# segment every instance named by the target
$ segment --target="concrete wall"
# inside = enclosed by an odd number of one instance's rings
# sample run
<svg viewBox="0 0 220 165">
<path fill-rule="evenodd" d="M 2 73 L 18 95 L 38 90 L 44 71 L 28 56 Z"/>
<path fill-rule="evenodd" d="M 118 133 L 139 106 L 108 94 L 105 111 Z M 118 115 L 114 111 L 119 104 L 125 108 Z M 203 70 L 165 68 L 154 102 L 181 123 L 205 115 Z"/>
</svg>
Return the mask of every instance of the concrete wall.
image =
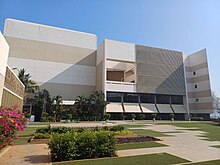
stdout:
<svg viewBox="0 0 220 165">
<path fill-rule="evenodd" d="M 2 100 L 3 88 L 4 86 L 5 76 L 7 63 L 9 50 L 9 46 L 6 41 L 4 37 L 0 31 L 0 105 L 1 107 Z"/>
<path fill-rule="evenodd" d="M 211 113 L 213 108 L 212 105 L 211 91 L 210 82 L 209 76 L 208 65 L 206 50 L 204 49 L 190 55 L 185 59 L 186 75 L 187 86 L 188 94 L 189 107 L 190 113 Z"/>
<path fill-rule="evenodd" d="M 96 87 L 96 59 L 97 39 L 96 35 L 85 33 L 64 29 L 16 20 L 7 19 L 5 23 L 5 29 L 4 34 L 10 47 L 9 58 L 8 63 L 10 67 L 20 69 L 24 68 L 32 76 L 32 80 L 36 81 L 40 88 L 46 88 L 52 96 L 57 95 L 61 95 L 65 99 L 74 100 L 79 95 L 89 95 Z"/>
<path fill-rule="evenodd" d="M 22 110 L 23 106 L 23 102 L 25 87 L 21 81 L 19 79 L 16 74 L 12 71 L 10 67 L 7 66 L 6 69 L 6 71 L 4 85 L 2 97 L 2 106 L 9 107 L 13 105 L 18 105 L 18 108 Z"/>
<path fill-rule="evenodd" d="M 106 59 L 116 60 L 120 61 L 135 62 L 135 45 L 133 44 L 122 42 L 111 40 L 105 39 L 105 53 Z"/>
<path fill-rule="evenodd" d="M 136 45 L 136 60 L 137 64 L 136 68 L 137 72 L 137 92 L 150 93 L 164 94 L 177 95 L 185 95 L 185 80 L 184 76 L 183 57 L 181 52 L 163 49 L 157 48 L 148 47 L 146 46 Z"/>
</svg>

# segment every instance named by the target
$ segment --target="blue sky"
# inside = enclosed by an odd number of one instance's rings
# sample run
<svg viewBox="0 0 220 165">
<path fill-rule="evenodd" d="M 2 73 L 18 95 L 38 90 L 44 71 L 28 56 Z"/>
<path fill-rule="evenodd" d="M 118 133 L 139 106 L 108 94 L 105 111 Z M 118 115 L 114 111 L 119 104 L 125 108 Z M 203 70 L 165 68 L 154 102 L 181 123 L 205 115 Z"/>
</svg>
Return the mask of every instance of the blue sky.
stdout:
<svg viewBox="0 0 220 165">
<path fill-rule="evenodd" d="M 204 48 L 207 49 L 209 64 L 212 91 L 213 89 L 220 97 L 220 73 L 219 69 L 220 57 L 220 0 L 0 0 L 0 30 L 3 31 L 4 21 L 7 18 L 13 18 L 38 23 L 76 30 L 97 34 L 98 38 L 98 45 L 105 38 L 128 42 L 183 51 L 186 55 Z"/>
</svg>

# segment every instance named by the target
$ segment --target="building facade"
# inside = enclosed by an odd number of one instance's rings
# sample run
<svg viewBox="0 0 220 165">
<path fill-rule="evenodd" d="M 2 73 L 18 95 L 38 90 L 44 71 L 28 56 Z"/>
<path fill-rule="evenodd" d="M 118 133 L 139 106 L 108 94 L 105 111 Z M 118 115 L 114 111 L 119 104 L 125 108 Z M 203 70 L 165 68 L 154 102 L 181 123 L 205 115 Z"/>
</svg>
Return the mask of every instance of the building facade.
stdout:
<svg viewBox="0 0 220 165">
<path fill-rule="evenodd" d="M 9 47 L 5 39 L 2 34 L 1 32 L 0 35 L 0 64 L 1 62 L 0 69 L 0 106 L 6 107 L 10 107 L 14 105 L 17 105 L 19 109 L 23 110 L 22 109 L 23 105 L 23 101 L 24 93 L 25 88 L 23 84 L 19 79 L 17 76 L 7 64 L 9 49 Z"/>
<path fill-rule="evenodd" d="M 101 90 L 105 93 L 106 99 L 111 103 L 107 105 L 106 111 L 116 118 L 123 114 L 151 114 L 155 113 L 160 114 L 160 118 L 168 118 L 171 113 L 174 113 L 177 118 L 183 119 L 189 114 L 206 116 L 212 112 L 211 88 L 209 79 L 208 66 L 206 51 L 202 50 L 189 56 L 184 59 L 182 52 L 128 43 L 105 39 L 98 48 L 96 35 L 32 23 L 10 19 L 5 20 L 4 36 L 10 48 L 9 51 L 8 65 L 12 68 L 25 68 L 27 72 L 31 74 L 33 79 L 42 89 L 45 88 L 49 91 L 51 95 L 61 95 L 64 100 L 73 100 L 80 95 L 88 95 L 95 90 Z"/>
</svg>

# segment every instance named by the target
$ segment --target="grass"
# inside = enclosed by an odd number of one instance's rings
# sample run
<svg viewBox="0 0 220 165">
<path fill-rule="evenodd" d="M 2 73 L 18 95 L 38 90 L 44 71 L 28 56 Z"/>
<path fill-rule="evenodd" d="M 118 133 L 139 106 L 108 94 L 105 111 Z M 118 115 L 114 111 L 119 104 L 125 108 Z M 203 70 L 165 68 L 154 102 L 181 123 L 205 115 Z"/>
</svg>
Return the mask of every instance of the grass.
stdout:
<svg viewBox="0 0 220 165">
<path fill-rule="evenodd" d="M 161 147 L 167 146 L 166 145 L 154 142 L 139 142 L 141 143 L 137 143 L 123 144 L 118 144 L 117 147 L 118 150 L 124 150 L 131 149 L 146 148 Z"/>
<path fill-rule="evenodd" d="M 28 144 L 29 139 L 32 137 L 35 132 L 37 128 L 40 128 L 36 126 L 39 125 L 38 123 L 37 125 L 33 125 L 36 127 L 31 126 L 31 127 L 29 126 L 24 129 L 24 131 L 19 131 L 18 134 L 19 137 L 17 139 L 13 140 L 13 144 L 15 145 L 19 145 Z"/>
<path fill-rule="evenodd" d="M 188 164 L 187 162 L 187 165 L 219 165 L 220 163 L 220 158 L 219 160 L 215 160 L 203 162 L 195 163 L 190 163 Z"/>
<path fill-rule="evenodd" d="M 216 145 L 218 146 L 213 146 L 211 147 L 220 148 L 220 145 Z"/>
<path fill-rule="evenodd" d="M 32 126 L 33 125 L 44 125 L 55 124 L 59 124 L 61 122 L 31 122 L 28 124 Z"/>
<path fill-rule="evenodd" d="M 131 129 L 129 130 L 135 134 L 139 135 L 140 136 L 146 136 L 157 137 L 161 137 L 168 136 L 170 135 L 166 135 L 160 132 L 155 131 L 151 130 L 139 129 Z"/>
<path fill-rule="evenodd" d="M 91 160 L 73 161 L 66 162 L 52 163 L 55 165 L 77 165 L 117 165 L 117 164 L 124 165 L 141 165 L 145 164 L 154 165 L 167 165 L 180 163 L 184 163 L 188 162 L 188 161 L 172 155 L 166 153 L 162 153 L 160 154 L 155 154 L 136 156 L 126 157 L 114 158 L 96 159 Z"/>
<path fill-rule="evenodd" d="M 199 128 L 195 130 L 200 130 L 208 133 L 206 135 L 205 133 L 203 137 L 207 137 L 208 139 L 206 140 L 215 141 L 220 141 L 220 126 L 218 124 L 211 122 L 189 122 L 181 123 L 177 123 L 173 122 L 175 123 L 159 123 L 162 124 L 166 124 L 173 125 L 186 128 L 188 128 L 194 127 Z"/>
</svg>

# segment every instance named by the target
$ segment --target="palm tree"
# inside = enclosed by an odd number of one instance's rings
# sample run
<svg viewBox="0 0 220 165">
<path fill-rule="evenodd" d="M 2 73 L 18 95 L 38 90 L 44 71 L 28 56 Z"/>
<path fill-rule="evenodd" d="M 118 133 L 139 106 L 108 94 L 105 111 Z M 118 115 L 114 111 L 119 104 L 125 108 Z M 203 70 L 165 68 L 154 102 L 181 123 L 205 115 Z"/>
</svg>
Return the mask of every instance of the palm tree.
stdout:
<svg viewBox="0 0 220 165">
<path fill-rule="evenodd" d="M 30 79 L 31 77 L 32 76 L 28 73 L 25 73 L 26 71 L 24 68 L 23 69 L 19 69 L 18 72 L 18 77 L 20 80 L 25 86 L 25 93 L 35 93 L 35 91 L 39 88 L 36 84 L 35 82 Z"/>
<path fill-rule="evenodd" d="M 52 105 L 52 110 L 55 115 L 56 121 L 60 121 L 62 117 L 62 110 L 63 112 L 62 103 L 62 96 L 58 95 L 56 96 L 54 96 L 52 100 L 53 104 Z"/>
</svg>

